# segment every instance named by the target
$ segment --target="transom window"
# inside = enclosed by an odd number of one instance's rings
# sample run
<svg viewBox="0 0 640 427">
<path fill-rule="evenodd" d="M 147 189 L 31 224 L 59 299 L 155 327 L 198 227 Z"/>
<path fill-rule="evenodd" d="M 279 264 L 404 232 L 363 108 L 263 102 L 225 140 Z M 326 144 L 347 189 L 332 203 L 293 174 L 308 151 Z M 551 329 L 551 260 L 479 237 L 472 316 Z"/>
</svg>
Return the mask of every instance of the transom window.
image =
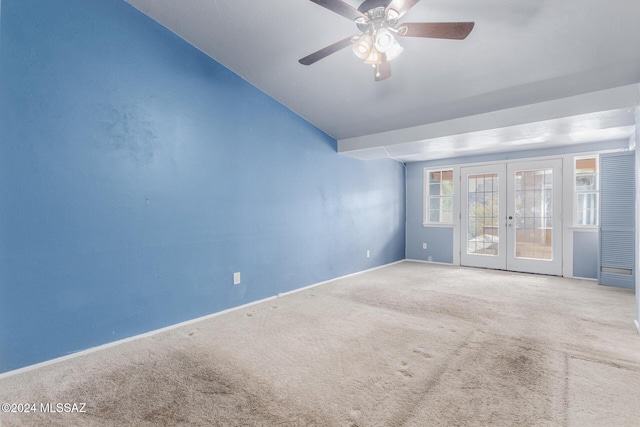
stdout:
<svg viewBox="0 0 640 427">
<path fill-rule="evenodd" d="M 454 190 L 453 179 L 453 169 L 446 169 L 444 170 L 427 170 L 425 174 L 426 193 L 425 204 L 425 222 L 430 223 L 444 223 L 448 224 L 453 223 L 453 218 L 452 211 Z"/>
<path fill-rule="evenodd" d="M 577 226 L 597 226 L 599 221 L 598 217 L 599 201 L 599 179 L 598 156 L 591 156 L 589 157 L 580 157 L 575 159 L 575 179 L 574 196 L 575 215 L 574 219 Z"/>
</svg>

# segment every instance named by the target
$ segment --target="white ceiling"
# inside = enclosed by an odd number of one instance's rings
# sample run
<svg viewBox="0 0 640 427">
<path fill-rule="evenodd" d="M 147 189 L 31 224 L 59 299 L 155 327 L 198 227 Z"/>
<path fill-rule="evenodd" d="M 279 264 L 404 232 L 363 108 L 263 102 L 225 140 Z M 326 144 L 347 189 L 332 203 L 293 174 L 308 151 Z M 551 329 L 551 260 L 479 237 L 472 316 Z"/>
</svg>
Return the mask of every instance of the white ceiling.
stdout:
<svg viewBox="0 0 640 427">
<path fill-rule="evenodd" d="M 298 59 L 359 31 L 354 23 L 308 0 L 127 0 L 128 2 L 338 140 L 340 152 L 362 158 L 392 157 L 404 162 L 437 158 L 612 139 L 628 138 L 634 130 L 633 107 L 638 105 L 640 76 L 640 0 L 422 0 L 402 18 L 400 22 L 434 22 L 475 21 L 475 28 L 465 41 L 411 38 L 399 39 L 405 51 L 391 63 L 392 78 L 375 83 L 372 70 L 346 48 L 308 67 L 298 63 Z M 345 1 L 356 8 L 360 1 Z M 582 129 L 582 135 L 573 135 L 575 129 Z"/>
</svg>

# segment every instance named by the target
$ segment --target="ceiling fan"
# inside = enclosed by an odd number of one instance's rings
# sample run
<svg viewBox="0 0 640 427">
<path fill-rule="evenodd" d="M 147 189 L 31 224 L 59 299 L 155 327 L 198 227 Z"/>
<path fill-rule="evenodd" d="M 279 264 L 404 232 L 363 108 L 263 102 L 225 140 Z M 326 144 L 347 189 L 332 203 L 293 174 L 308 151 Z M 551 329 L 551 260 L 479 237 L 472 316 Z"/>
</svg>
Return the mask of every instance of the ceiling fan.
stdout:
<svg viewBox="0 0 640 427">
<path fill-rule="evenodd" d="M 354 21 L 362 34 L 348 37 L 315 52 L 299 60 L 302 65 L 310 65 L 346 47 L 351 45 L 355 55 L 374 68 L 375 81 L 381 81 L 391 76 L 390 61 L 397 57 L 403 49 L 397 41 L 395 37 L 411 37 L 434 38 L 462 40 L 466 38 L 474 27 L 474 22 L 418 23 L 398 23 L 398 20 L 417 4 L 419 0 L 365 0 L 357 9 L 341 0 L 310 0 L 327 9 Z"/>
</svg>

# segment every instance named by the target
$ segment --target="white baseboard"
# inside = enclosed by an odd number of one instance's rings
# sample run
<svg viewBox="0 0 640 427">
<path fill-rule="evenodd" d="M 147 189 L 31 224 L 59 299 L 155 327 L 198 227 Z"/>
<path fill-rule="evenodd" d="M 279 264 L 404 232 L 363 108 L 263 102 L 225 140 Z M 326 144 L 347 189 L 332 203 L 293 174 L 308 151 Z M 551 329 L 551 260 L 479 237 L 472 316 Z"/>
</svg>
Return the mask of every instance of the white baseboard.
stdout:
<svg viewBox="0 0 640 427">
<path fill-rule="evenodd" d="M 0 373 L 0 380 L 8 377 L 62 362 L 123 344 L 140 339 L 153 336 L 157 334 L 182 327 L 210 319 L 217 316 L 237 310 L 242 310 L 254 305 L 325 284 L 342 279 L 358 275 L 403 262 L 406 260 L 401 260 L 395 262 L 350 274 L 338 277 L 286 292 L 245 304 L 227 309 L 197 318 L 178 323 L 137 335 L 76 352 L 63 356 L 3 373 Z"/>
<path fill-rule="evenodd" d="M 315 287 L 333 282 L 334 281 L 343 279 L 359 275 L 364 273 L 373 271 L 393 265 L 401 263 L 408 260 L 400 260 L 394 262 L 376 267 L 358 272 L 349 274 L 310 285 L 282 293 L 278 294 L 277 297 L 281 297 L 287 295 L 295 293 Z"/>
<path fill-rule="evenodd" d="M 638 320 L 634 320 L 634 323 L 637 330 L 640 335 L 640 322 Z"/>
</svg>

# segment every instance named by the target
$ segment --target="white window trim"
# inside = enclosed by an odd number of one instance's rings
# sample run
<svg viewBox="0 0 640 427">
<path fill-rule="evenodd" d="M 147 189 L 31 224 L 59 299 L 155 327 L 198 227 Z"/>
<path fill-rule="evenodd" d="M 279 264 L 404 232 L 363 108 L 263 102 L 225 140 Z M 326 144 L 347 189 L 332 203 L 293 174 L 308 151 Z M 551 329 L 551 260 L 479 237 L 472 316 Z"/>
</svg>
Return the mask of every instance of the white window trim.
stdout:
<svg viewBox="0 0 640 427">
<path fill-rule="evenodd" d="M 573 155 L 572 168 L 571 172 L 572 182 L 571 186 L 572 190 L 572 220 L 570 223 L 572 229 L 588 231 L 589 230 L 598 230 L 600 220 L 599 216 L 600 194 L 600 175 L 599 154 L 595 153 L 596 154 L 580 155 Z M 596 168 L 597 190 L 591 190 L 587 192 L 579 192 L 576 188 L 576 162 L 580 159 L 588 159 L 591 158 L 596 158 Z M 596 198 L 597 202 L 596 207 L 596 225 L 588 225 L 578 224 L 577 218 L 578 210 L 578 206 L 577 197 L 579 193 L 593 193 L 595 192 L 597 196 Z"/>
<path fill-rule="evenodd" d="M 459 214 L 456 208 L 456 201 L 459 197 L 458 192 L 458 179 L 457 179 L 459 172 L 458 168 L 452 167 L 428 167 L 423 169 L 423 227 L 454 227 L 457 223 L 456 219 L 458 218 Z M 429 179 L 429 174 L 432 172 L 443 172 L 446 171 L 452 171 L 452 183 L 453 189 L 451 197 L 452 199 L 452 221 L 448 222 L 431 222 L 429 219 L 429 196 L 430 198 L 429 188 L 430 184 Z"/>
</svg>

